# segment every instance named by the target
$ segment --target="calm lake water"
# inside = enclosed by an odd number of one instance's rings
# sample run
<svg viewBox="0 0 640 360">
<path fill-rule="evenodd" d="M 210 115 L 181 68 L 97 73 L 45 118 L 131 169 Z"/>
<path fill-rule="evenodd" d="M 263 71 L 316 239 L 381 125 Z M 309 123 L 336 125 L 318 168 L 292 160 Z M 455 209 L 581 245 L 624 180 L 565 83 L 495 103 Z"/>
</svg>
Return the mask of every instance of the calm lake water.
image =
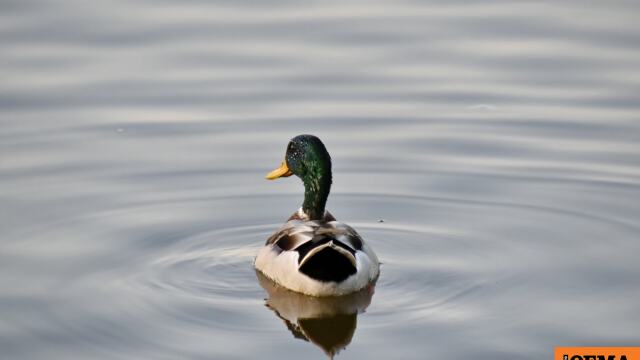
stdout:
<svg viewBox="0 0 640 360">
<path fill-rule="evenodd" d="M 636 1 L 330 1 L 316 2 L 280 1 L 45 1 L 3 0 L 0 4 L 0 350 L 6 359 L 323 359 L 335 353 L 338 359 L 548 359 L 557 345 L 640 345 L 640 4 Z M 263 176 L 281 162 L 289 138 L 309 132 L 323 139 L 334 160 L 334 185 L 327 207 L 341 220 L 355 227 L 375 250 L 383 263 L 377 287 L 347 298 L 323 301 L 288 293 L 257 276 L 251 262 L 264 241 L 301 204 L 303 188 L 297 178 L 265 181 Z"/>
</svg>

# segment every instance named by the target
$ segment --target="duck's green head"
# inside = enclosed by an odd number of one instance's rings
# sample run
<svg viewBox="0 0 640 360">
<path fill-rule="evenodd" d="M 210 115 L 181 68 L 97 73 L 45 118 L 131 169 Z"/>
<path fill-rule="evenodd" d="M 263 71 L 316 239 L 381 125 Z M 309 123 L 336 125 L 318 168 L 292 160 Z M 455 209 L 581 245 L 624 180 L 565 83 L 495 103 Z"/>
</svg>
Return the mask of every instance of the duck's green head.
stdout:
<svg viewBox="0 0 640 360">
<path fill-rule="evenodd" d="M 305 199 L 302 207 L 304 212 L 313 220 L 322 219 L 324 216 L 324 211 L 332 180 L 331 167 L 331 160 L 330 156 L 321 140 L 315 136 L 311 135 L 299 135 L 292 139 L 289 143 L 286 151 L 285 158 L 280 167 L 267 174 L 266 178 L 272 180 L 281 177 L 286 177 L 295 175 L 301 178 L 305 187 Z"/>
</svg>

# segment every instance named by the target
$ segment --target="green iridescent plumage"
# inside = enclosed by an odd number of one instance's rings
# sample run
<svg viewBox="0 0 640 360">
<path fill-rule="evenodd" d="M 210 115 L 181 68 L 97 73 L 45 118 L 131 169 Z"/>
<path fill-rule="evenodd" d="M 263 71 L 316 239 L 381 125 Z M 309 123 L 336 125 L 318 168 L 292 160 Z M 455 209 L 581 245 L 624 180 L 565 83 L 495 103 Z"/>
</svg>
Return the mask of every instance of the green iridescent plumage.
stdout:
<svg viewBox="0 0 640 360">
<path fill-rule="evenodd" d="M 287 164 L 293 173 L 297 175 L 302 179 L 305 189 L 305 196 L 302 208 L 311 220 L 321 220 L 324 216 L 326 203 L 330 190 L 332 182 L 331 161 L 330 157 L 324 145 L 317 137 L 309 135 L 301 135 L 294 138 L 291 142 L 288 148 L 286 158 Z"/>
<path fill-rule="evenodd" d="M 305 196 L 302 208 L 304 212 L 310 220 L 320 220 L 324 218 L 325 208 L 332 182 L 331 163 L 331 158 L 324 145 L 318 138 L 312 135 L 299 135 L 292 139 L 289 144 L 285 155 L 285 159 L 279 168 L 273 171 L 267 175 L 267 179 L 275 179 L 279 177 L 286 177 L 294 174 L 302 179 L 305 189 Z"/>
</svg>

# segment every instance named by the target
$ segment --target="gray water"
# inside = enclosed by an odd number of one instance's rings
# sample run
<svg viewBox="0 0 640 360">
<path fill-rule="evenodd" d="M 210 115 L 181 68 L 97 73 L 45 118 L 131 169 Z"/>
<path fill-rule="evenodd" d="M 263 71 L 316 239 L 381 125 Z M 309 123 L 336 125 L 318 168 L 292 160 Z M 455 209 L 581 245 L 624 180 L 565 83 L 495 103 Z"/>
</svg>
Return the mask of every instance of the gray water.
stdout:
<svg viewBox="0 0 640 360">
<path fill-rule="evenodd" d="M 550 359 L 555 345 L 640 345 L 640 4 L 635 1 L 282 1 L 0 1 L 0 357 L 8 359 L 317 359 L 412 358 Z M 328 205 L 334 216 L 356 228 L 383 261 L 379 282 L 366 293 L 328 302 L 287 293 L 255 275 L 251 262 L 265 239 L 302 203 L 302 185 L 295 177 L 269 182 L 263 176 L 281 162 L 289 138 L 309 132 L 324 140 L 334 160 L 334 184 Z"/>
</svg>

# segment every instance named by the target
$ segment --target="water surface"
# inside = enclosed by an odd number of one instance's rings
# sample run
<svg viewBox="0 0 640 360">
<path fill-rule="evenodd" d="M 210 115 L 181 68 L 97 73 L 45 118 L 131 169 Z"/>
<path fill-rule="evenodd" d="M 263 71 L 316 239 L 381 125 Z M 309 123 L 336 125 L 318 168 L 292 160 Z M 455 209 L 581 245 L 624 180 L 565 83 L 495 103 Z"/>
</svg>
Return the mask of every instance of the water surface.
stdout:
<svg viewBox="0 0 640 360">
<path fill-rule="evenodd" d="M 310 359 L 414 358 L 549 359 L 555 345 L 640 345 L 640 106 L 640 9 L 637 2 L 395 1 L 262 2 L 149 1 L 3 1 L 0 5 L 0 74 L 0 348 L 4 357 L 15 359 L 125 359 L 158 358 L 228 359 L 304 357 Z M 302 202 L 302 184 L 293 178 L 269 182 L 263 176 L 281 161 L 288 140 L 303 132 L 322 137 L 334 160 L 334 183 L 328 206 L 335 216 L 355 227 L 383 261 L 379 283 L 350 299 L 321 302 L 272 288 L 252 269 L 252 260 L 263 242 Z"/>
</svg>

